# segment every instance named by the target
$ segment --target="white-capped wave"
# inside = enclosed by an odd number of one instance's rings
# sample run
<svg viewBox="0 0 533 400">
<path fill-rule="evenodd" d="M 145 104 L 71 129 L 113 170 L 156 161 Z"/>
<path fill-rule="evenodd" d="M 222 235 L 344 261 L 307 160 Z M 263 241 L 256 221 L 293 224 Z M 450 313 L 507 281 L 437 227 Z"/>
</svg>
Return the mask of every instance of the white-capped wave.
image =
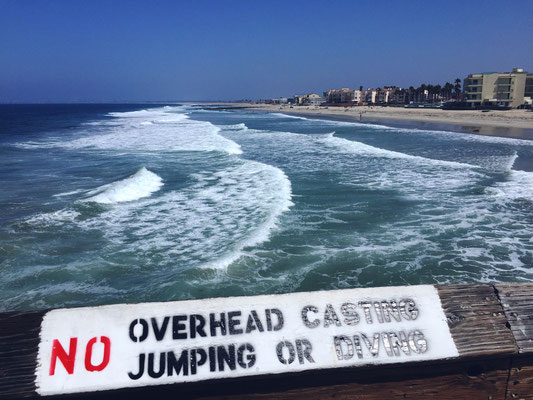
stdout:
<svg viewBox="0 0 533 400">
<path fill-rule="evenodd" d="M 233 250 L 217 259 L 204 265 L 205 268 L 225 268 L 241 257 L 244 248 L 258 245 L 268 240 L 272 231 L 277 228 L 280 216 L 285 212 L 288 211 L 293 204 L 291 183 L 289 179 L 281 169 L 256 162 L 247 161 L 248 168 L 252 168 L 252 176 L 263 174 L 265 170 L 269 172 L 271 182 L 269 184 L 270 188 L 275 188 L 276 193 L 263 193 L 263 200 L 267 206 L 268 212 L 265 218 L 244 238 L 236 243 Z"/>
<path fill-rule="evenodd" d="M 220 125 L 220 126 L 223 130 L 236 131 L 241 131 L 248 130 L 248 128 L 245 123 L 238 123 L 240 124 L 224 125 Z"/>
<path fill-rule="evenodd" d="M 82 189 L 77 189 L 77 190 L 61 193 L 53 195 L 53 197 L 63 197 L 70 196 L 84 192 L 84 190 Z"/>
<path fill-rule="evenodd" d="M 494 186 L 486 189 L 488 193 L 506 200 L 512 200 L 523 199 L 533 202 L 533 172 L 517 170 L 510 170 L 505 181 L 499 182 Z"/>
<path fill-rule="evenodd" d="M 309 120 L 311 119 L 299 116 L 282 113 L 272 113 L 270 114 L 277 117 L 288 118 L 303 120 Z"/>
<path fill-rule="evenodd" d="M 513 167 L 515 162 L 518 157 L 518 155 L 516 151 L 515 151 L 513 155 L 510 157 L 508 162 L 505 166 L 505 169 L 509 171 L 512 170 Z"/>
<path fill-rule="evenodd" d="M 158 265 L 182 268 L 198 267 L 216 269 L 223 269 L 242 256 L 246 247 L 255 246 L 269 239 L 271 231 L 276 228 L 280 217 L 291 205 L 291 183 L 285 174 L 278 168 L 254 161 L 236 160 L 233 164 L 215 172 L 199 173 L 191 176 L 193 184 L 180 190 L 168 191 L 156 198 L 146 198 L 134 203 L 126 202 L 105 210 L 96 217 L 77 221 L 78 225 L 85 229 L 97 229 L 105 233 L 110 242 L 122 247 L 130 243 L 132 253 L 147 252 L 159 254 Z"/>
<path fill-rule="evenodd" d="M 90 201 L 105 204 L 110 204 L 137 200 L 148 196 L 157 191 L 164 185 L 161 177 L 143 167 L 134 174 L 122 180 L 104 185 L 88 193 L 89 197 L 83 201 Z"/>
<path fill-rule="evenodd" d="M 329 134 L 325 137 L 322 137 L 318 140 L 326 145 L 335 148 L 340 151 L 352 153 L 365 156 L 413 160 L 426 163 L 433 163 L 451 167 L 468 168 L 475 167 L 471 165 L 457 162 L 434 159 L 431 159 L 419 156 L 411 155 L 391 150 L 387 150 L 369 145 L 363 143 L 334 136 L 334 131 L 333 134 Z"/>
<path fill-rule="evenodd" d="M 120 112 L 112 113 L 108 115 L 114 117 L 114 123 L 110 125 L 105 124 L 106 130 L 95 132 L 84 132 L 84 136 L 71 140 L 64 138 L 50 138 L 45 141 L 32 141 L 15 143 L 14 146 L 27 149 L 50 148 L 63 148 L 75 150 L 84 149 L 129 151 L 134 152 L 157 151 L 161 152 L 172 151 L 217 151 L 232 154 L 241 154 L 242 150 L 238 144 L 218 134 L 222 130 L 209 122 L 192 120 L 184 113 L 187 109 L 183 107 L 171 107 L 170 109 L 162 108 L 129 112 Z"/>
</svg>

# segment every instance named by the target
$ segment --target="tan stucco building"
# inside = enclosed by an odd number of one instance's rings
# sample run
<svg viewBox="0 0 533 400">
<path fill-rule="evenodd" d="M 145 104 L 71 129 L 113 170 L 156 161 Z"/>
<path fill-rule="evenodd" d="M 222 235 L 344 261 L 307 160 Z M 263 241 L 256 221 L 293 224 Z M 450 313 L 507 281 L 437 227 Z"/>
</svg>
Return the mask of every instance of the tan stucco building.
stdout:
<svg viewBox="0 0 533 400">
<path fill-rule="evenodd" d="M 464 81 L 463 89 L 464 93 L 464 100 L 473 108 L 481 106 L 495 106 L 516 108 L 524 104 L 531 104 L 533 96 L 533 74 L 526 72 L 520 68 L 515 68 L 510 72 L 499 73 L 495 72 L 470 74 Z"/>
</svg>

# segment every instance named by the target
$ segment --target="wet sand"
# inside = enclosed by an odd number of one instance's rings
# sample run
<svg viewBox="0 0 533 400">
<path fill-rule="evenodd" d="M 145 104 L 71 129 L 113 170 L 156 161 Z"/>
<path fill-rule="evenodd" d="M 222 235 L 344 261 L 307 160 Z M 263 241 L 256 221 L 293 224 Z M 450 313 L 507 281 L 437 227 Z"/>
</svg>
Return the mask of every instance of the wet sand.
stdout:
<svg viewBox="0 0 533 400">
<path fill-rule="evenodd" d="M 252 110 L 283 113 L 295 116 L 302 116 L 308 118 L 330 119 L 366 123 L 373 123 L 398 127 L 422 129 L 454 131 L 491 136 L 508 137 L 520 139 L 533 140 L 533 112 L 528 110 L 515 110 L 482 112 L 478 110 L 451 110 L 429 109 L 413 109 L 386 107 L 354 107 L 345 109 L 341 107 L 318 108 L 312 107 L 297 107 L 291 108 L 272 105 L 244 103 L 229 103 L 228 106 L 245 107 Z"/>
</svg>

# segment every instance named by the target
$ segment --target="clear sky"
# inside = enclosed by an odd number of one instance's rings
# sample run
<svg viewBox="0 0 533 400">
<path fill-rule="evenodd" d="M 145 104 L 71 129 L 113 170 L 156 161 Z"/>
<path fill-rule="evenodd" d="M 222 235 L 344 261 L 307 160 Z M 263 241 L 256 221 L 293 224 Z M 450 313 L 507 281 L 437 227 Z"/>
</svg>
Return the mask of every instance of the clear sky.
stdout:
<svg viewBox="0 0 533 400">
<path fill-rule="evenodd" d="M 533 0 L 498 1 L 486 0 L 409 1 L 405 0 L 332 1 L 218 0 L 157 1 L 0 0 L 0 102 L 144 101 L 149 100 L 203 100 L 280 97 L 307 92 L 322 92 L 330 88 L 393 85 L 406 87 L 423 83 L 442 84 L 473 72 L 506 71 L 518 66 L 533 72 Z"/>
</svg>

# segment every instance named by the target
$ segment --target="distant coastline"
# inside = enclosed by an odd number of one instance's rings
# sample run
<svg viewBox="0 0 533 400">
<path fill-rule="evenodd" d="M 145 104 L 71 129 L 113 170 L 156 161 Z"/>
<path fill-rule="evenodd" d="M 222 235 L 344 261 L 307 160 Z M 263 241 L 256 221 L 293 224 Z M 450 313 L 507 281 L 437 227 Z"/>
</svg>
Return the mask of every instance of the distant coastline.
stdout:
<svg viewBox="0 0 533 400">
<path fill-rule="evenodd" d="M 448 130 L 492 136 L 509 137 L 520 139 L 533 140 L 533 112 L 526 110 L 508 110 L 504 111 L 494 110 L 487 112 L 476 110 L 454 110 L 405 108 L 401 107 L 360 106 L 348 108 L 338 107 L 330 107 L 298 106 L 292 107 L 266 104 L 242 103 L 213 103 L 208 104 L 231 108 L 236 107 L 260 111 L 275 112 L 310 118 L 319 118 L 361 122 L 366 123 L 377 123 L 399 127 L 406 127 L 439 130 Z"/>
</svg>

